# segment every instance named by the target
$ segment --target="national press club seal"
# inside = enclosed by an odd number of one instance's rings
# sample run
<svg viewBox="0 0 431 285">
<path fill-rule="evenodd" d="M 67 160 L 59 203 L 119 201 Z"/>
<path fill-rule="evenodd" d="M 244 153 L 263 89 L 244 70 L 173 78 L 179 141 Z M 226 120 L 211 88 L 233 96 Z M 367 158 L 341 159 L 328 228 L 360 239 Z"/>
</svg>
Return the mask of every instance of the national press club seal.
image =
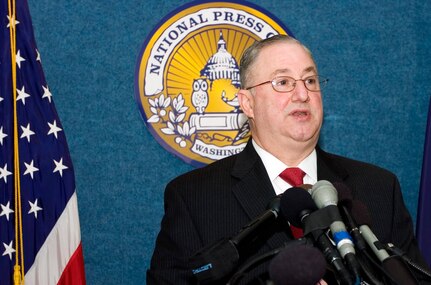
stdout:
<svg viewBox="0 0 431 285">
<path fill-rule="evenodd" d="M 240 109 L 237 96 L 240 86 L 239 59 L 246 48 L 256 41 L 278 34 L 292 34 L 279 20 L 263 9 L 253 4 L 246 2 L 199 1 L 189 3 L 180 7 L 162 19 L 146 39 L 137 62 L 135 77 L 135 96 L 145 123 L 152 134 L 163 147 L 189 164 L 199 167 L 225 157 L 241 152 L 250 136 L 247 118 Z"/>
</svg>

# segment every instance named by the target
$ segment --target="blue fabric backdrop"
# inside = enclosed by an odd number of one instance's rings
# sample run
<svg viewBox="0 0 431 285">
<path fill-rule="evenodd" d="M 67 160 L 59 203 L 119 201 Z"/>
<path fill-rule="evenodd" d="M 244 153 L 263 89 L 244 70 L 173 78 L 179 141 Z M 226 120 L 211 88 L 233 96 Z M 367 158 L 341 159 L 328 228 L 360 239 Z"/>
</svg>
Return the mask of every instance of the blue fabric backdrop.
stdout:
<svg viewBox="0 0 431 285">
<path fill-rule="evenodd" d="M 29 2 L 37 41 L 48 83 L 54 99 L 68 140 L 75 169 L 87 279 L 88 284 L 145 284 L 145 272 L 148 267 L 163 210 L 163 193 L 166 183 L 176 176 L 193 168 L 167 152 L 158 144 L 145 127 L 134 98 L 134 76 L 136 61 L 144 41 L 154 26 L 167 14 L 188 1 L 109 0 L 101 1 L 77 0 L 38 0 Z M 394 172 L 399 176 L 408 209 L 415 220 L 428 103 L 431 90 L 431 1 L 301 1 L 251 0 L 272 13 L 314 52 L 321 74 L 332 79 L 324 93 L 325 119 L 321 142 L 326 150 L 376 164 Z"/>
</svg>

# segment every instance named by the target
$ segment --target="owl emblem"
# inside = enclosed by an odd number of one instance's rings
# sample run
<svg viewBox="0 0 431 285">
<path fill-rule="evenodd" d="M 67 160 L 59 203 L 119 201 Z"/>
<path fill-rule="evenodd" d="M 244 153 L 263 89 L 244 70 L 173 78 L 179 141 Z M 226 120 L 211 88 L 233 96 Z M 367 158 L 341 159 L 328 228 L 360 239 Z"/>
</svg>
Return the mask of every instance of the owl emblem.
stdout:
<svg viewBox="0 0 431 285">
<path fill-rule="evenodd" d="M 208 84 L 206 80 L 207 79 L 197 79 L 193 81 L 193 91 L 191 97 L 193 106 L 194 106 L 196 110 L 199 114 L 203 114 L 205 110 L 205 109 L 208 105 L 209 98 L 207 90 L 208 90 Z"/>
</svg>

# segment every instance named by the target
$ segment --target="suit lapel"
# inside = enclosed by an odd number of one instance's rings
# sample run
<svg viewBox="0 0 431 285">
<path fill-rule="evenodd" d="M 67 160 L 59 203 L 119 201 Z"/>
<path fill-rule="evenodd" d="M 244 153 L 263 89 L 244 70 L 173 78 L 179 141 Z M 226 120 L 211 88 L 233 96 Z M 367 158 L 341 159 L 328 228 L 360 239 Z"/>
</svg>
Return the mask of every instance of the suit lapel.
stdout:
<svg viewBox="0 0 431 285">
<path fill-rule="evenodd" d="M 252 145 L 251 139 L 242 153 L 239 154 L 232 172 L 232 175 L 238 179 L 238 183 L 233 187 L 233 192 L 240 204 L 251 220 L 261 215 L 266 210 L 269 203 L 276 195 L 263 163 Z M 276 234 L 266 242 L 273 248 L 278 247 L 283 244 L 287 240 L 291 238 L 284 234 Z"/>
<path fill-rule="evenodd" d="M 268 176 L 263 164 L 250 142 L 249 142 L 243 152 L 239 155 L 232 172 L 233 177 L 238 178 L 238 182 L 233 189 L 234 194 L 243 208 L 250 218 L 254 218 L 263 213 L 263 212 L 268 204 L 276 195 Z"/>
</svg>

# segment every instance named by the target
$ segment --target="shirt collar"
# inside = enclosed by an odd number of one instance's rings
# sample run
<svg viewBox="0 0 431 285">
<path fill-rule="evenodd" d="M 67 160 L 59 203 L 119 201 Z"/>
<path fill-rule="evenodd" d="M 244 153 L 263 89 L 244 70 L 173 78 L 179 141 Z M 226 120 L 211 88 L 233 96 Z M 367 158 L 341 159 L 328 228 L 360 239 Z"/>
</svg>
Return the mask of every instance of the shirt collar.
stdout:
<svg viewBox="0 0 431 285">
<path fill-rule="evenodd" d="M 282 187 L 283 182 L 277 182 L 280 173 L 287 168 L 291 166 L 285 164 L 273 155 L 261 147 L 252 139 L 252 143 L 255 149 L 262 161 L 264 165 L 270 179 L 275 189 L 276 193 L 287 189 L 276 189 Z M 304 180 L 304 184 L 315 184 L 317 181 L 317 159 L 316 150 L 314 149 L 304 160 L 299 163 L 298 167 L 306 173 Z M 291 187 L 292 186 L 286 183 L 286 185 Z"/>
</svg>

